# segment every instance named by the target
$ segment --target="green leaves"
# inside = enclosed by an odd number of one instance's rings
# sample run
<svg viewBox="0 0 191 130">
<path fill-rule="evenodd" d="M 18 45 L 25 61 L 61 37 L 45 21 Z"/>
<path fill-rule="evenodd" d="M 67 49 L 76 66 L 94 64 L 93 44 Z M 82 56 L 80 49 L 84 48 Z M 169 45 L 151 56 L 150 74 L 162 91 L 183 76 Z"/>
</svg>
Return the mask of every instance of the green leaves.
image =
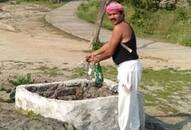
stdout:
<svg viewBox="0 0 191 130">
<path fill-rule="evenodd" d="M 15 79 L 11 80 L 9 80 L 10 83 L 15 86 L 11 91 L 10 95 L 9 96 L 12 101 L 16 100 L 15 99 L 16 87 L 19 85 L 27 84 L 31 84 L 34 83 L 34 82 L 31 77 L 31 74 L 29 73 L 25 75 L 17 75 Z"/>
<path fill-rule="evenodd" d="M 191 8 L 190 6 L 186 7 L 178 7 L 171 9 L 167 9 L 160 6 L 161 2 L 159 5 L 160 0 L 117 0 L 119 1 L 124 5 L 125 9 L 126 18 L 132 25 L 137 35 L 137 36 L 151 39 L 155 39 L 159 40 L 164 41 L 164 40 L 169 42 L 183 44 L 181 45 L 191 46 L 191 32 L 190 28 L 191 22 Z M 83 9 L 85 10 L 81 9 L 80 12 L 85 17 L 81 17 L 81 18 L 91 22 L 95 21 L 96 12 L 98 11 L 94 10 L 94 11 L 88 8 L 93 8 L 98 10 L 97 5 L 95 0 L 89 0 L 90 3 L 86 2 L 84 6 L 87 8 Z M 102 25 L 108 29 L 112 29 L 112 25 L 110 21 L 105 18 Z M 99 48 L 99 45 L 95 44 L 94 47 L 95 49 Z"/>
<path fill-rule="evenodd" d="M 102 47 L 103 44 L 100 42 L 94 42 L 92 45 L 92 50 L 96 50 Z"/>
<path fill-rule="evenodd" d="M 30 84 L 34 82 L 31 77 L 31 74 L 29 73 L 25 75 L 17 75 L 15 79 L 11 80 L 8 81 L 13 85 L 16 86 L 24 84 Z"/>
</svg>

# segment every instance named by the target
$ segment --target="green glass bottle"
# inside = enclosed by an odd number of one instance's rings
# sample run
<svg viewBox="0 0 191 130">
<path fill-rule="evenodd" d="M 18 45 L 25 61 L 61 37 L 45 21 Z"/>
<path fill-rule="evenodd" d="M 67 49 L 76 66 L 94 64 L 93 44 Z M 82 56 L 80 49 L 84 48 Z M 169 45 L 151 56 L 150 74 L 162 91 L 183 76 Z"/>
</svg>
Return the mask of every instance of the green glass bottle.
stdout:
<svg viewBox="0 0 191 130">
<path fill-rule="evenodd" d="M 102 87 L 104 79 L 103 76 L 102 69 L 100 63 L 96 63 L 95 66 L 95 83 L 96 87 Z"/>
</svg>

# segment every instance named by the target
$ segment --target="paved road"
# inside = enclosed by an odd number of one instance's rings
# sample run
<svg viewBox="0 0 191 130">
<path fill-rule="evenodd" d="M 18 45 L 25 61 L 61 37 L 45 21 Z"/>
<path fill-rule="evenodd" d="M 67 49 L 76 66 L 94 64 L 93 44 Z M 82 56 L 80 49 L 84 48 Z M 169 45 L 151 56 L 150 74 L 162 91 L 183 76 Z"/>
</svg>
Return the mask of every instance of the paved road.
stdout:
<svg viewBox="0 0 191 130">
<path fill-rule="evenodd" d="M 166 43 L 154 41 L 143 39 L 138 38 L 138 50 L 141 56 L 144 60 L 146 66 L 149 66 L 149 64 L 152 64 L 152 66 L 166 67 L 181 69 L 190 69 L 191 67 L 191 49 L 190 47 L 186 47 L 175 44 Z M 85 21 L 80 19 L 76 16 L 75 11 L 82 1 L 79 1 L 75 0 L 77 1 L 72 1 L 59 8 L 56 9 L 50 12 L 46 15 L 46 19 L 49 23 L 58 28 L 68 33 L 80 38 L 84 39 L 88 41 L 92 39 L 92 33 L 95 27 L 94 24 L 88 23 Z M 108 40 L 111 35 L 111 31 L 102 28 L 101 31 L 100 36 L 100 40 L 104 42 Z"/>
<path fill-rule="evenodd" d="M 75 13 L 77 7 L 83 2 L 79 0 L 80 1 L 72 1 L 63 6 L 52 11 L 46 15 L 46 19 L 49 23 L 58 28 L 66 32 L 75 36 L 83 39 L 89 41 L 91 40 L 93 31 L 95 29 L 95 25 L 87 22 L 78 18 Z M 102 28 L 100 34 L 100 40 L 104 42 L 105 41 L 106 41 L 110 38 L 111 34 L 111 31 L 107 30 Z M 141 39 L 139 46 L 139 48 L 145 47 L 149 45 L 154 43 L 154 41 L 145 40 Z M 138 43 L 140 40 L 140 39 L 138 39 Z"/>
</svg>

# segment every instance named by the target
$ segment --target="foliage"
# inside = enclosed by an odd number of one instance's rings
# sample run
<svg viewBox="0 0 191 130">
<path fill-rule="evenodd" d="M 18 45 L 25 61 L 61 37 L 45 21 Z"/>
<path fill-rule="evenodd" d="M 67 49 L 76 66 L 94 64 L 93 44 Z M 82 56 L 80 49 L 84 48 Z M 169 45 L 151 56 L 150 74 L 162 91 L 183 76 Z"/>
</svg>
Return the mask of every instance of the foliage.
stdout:
<svg viewBox="0 0 191 130">
<path fill-rule="evenodd" d="M 25 75 L 18 75 L 14 78 L 16 79 L 10 80 L 9 81 L 12 85 L 16 86 L 24 84 L 30 84 L 34 82 L 31 77 L 31 74 L 29 73 Z"/>
<path fill-rule="evenodd" d="M 28 4 L 32 3 L 33 5 L 33 3 L 36 4 L 44 5 L 52 9 L 57 8 L 61 6 L 67 2 L 68 1 L 70 0 L 60 0 L 62 1 L 58 0 L 16 0 L 16 3 L 19 4 L 23 3 Z"/>
<path fill-rule="evenodd" d="M 0 0 L 0 4 L 1 2 L 5 2 L 9 0 Z"/>
<path fill-rule="evenodd" d="M 11 80 L 9 80 L 10 83 L 15 86 L 12 90 L 9 96 L 10 96 L 10 99 L 14 101 L 15 100 L 16 86 L 26 84 L 32 84 L 34 82 L 31 77 L 31 74 L 29 73 L 25 75 L 17 75 L 15 79 Z"/>
<path fill-rule="evenodd" d="M 162 9 L 154 6 L 152 8 L 148 7 L 150 6 L 157 3 L 157 0 L 156 1 L 146 0 L 141 1 L 144 6 L 138 5 L 140 6 L 132 6 L 133 3 L 130 4 L 130 2 L 136 2 L 133 4 L 141 2 L 139 1 L 141 0 L 135 0 L 137 1 L 131 0 L 119 0 L 124 4 L 125 2 L 125 10 L 128 11 L 124 13 L 127 15 L 126 20 L 130 22 L 132 25 L 137 35 L 140 37 L 155 39 L 159 40 L 160 41 L 165 41 L 177 43 L 188 46 L 191 46 L 191 28 L 190 30 L 191 22 L 191 7 L 176 7 L 175 9 L 171 10 Z M 89 0 L 90 3 L 84 3 L 83 6 L 87 9 L 79 8 L 79 10 L 82 15 L 78 15 L 80 18 L 93 22 L 95 21 L 95 18 L 89 17 L 91 16 L 96 17 L 97 11 L 98 10 L 96 1 L 94 0 Z M 112 29 L 112 25 L 110 21 L 108 21 L 106 17 L 103 22 L 103 26 L 109 29 Z M 92 12 L 92 10 L 88 10 L 89 7 L 94 8 Z M 151 2 L 150 4 L 149 6 L 149 2 Z M 145 4 L 148 3 L 148 5 Z"/>
<path fill-rule="evenodd" d="M 17 109 L 16 110 L 17 114 L 18 113 L 26 116 L 33 120 L 39 120 L 41 118 L 40 114 L 36 113 L 31 110 L 27 111 L 29 110 Z"/>
<path fill-rule="evenodd" d="M 92 45 L 92 50 L 96 50 L 102 47 L 103 43 L 99 42 L 94 42 Z"/>
<path fill-rule="evenodd" d="M 38 120 L 40 117 L 40 115 L 32 111 L 28 111 L 27 113 L 26 111 L 26 117 L 27 115 L 30 119 L 34 120 Z"/>
<path fill-rule="evenodd" d="M 152 13 L 148 12 L 150 11 L 140 9 L 136 9 L 134 15 L 131 17 L 130 22 L 135 26 L 137 26 L 137 28 L 142 28 L 143 33 L 149 34 L 153 34 L 156 29 L 158 23 L 157 20 L 158 22 L 158 17 L 153 18 Z M 153 20 L 150 20 L 151 19 Z"/>
<path fill-rule="evenodd" d="M 138 11 L 131 16 L 130 21 L 133 25 L 137 33 L 143 37 L 148 37 L 158 39 L 163 39 L 167 41 L 178 43 L 183 44 L 181 45 L 191 46 L 191 28 L 190 30 L 191 22 L 191 12 L 190 7 L 186 8 L 182 8 L 180 7 L 173 11 L 163 10 L 159 10 L 153 13 L 148 11 L 142 10 Z"/>
<path fill-rule="evenodd" d="M 148 10 L 153 11 L 155 11 L 159 9 L 159 4 L 160 0 L 120 0 L 120 2 L 122 2 L 126 4 L 126 5 L 130 5 L 134 7 L 136 10 L 136 8 Z"/>
<path fill-rule="evenodd" d="M 43 2 L 56 3 L 64 3 L 70 1 L 68 0 L 18 0 L 16 1 L 25 2 L 41 2 L 39 1 Z"/>
<path fill-rule="evenodd" d="M 85 67 L 78 67 L 73 69 L 72 68 L 72 73 L 71 78 L 76 78 L 80 77 L 83 78 L 87 77 L 87 69 L 86 71 Z"/>
<path fill-rule="evenodd" d="M 95 0 L 91 0 L 89 1 L 87 2 L 89 3 L 82 3 L 81 6 L 78 7 L 77 15 L 82 18 L 88 21 L 89 22 L 94 23 L 96 19 L 97 16 L 96 15 L 98 11 L 99 3 Z M 84 13 L 85 12 L 87 13 Z"/>
</svg>

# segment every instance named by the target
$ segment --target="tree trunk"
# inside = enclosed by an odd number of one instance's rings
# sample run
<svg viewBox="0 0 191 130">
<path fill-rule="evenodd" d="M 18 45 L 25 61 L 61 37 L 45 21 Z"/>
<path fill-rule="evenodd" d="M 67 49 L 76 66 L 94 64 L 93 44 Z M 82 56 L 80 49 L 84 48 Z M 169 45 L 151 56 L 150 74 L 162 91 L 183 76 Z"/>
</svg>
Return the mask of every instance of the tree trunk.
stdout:
<svg viewBox="0 0 191 130">
<path fill-rule="evenodd" d="M 105 12 L 105 7 L 107 3 L 111 1 L 112 0 L 100 0 L 100 8 L 96 19 L 95 26 L 95 30 L 94 30 L 92 38 L 90 42 L 90 44 L 92 47 L 94 43 L 95 45 L 95 43 L 100 41 L 99 38 L 99 36 L 103 20 Z"/>
</svg>

